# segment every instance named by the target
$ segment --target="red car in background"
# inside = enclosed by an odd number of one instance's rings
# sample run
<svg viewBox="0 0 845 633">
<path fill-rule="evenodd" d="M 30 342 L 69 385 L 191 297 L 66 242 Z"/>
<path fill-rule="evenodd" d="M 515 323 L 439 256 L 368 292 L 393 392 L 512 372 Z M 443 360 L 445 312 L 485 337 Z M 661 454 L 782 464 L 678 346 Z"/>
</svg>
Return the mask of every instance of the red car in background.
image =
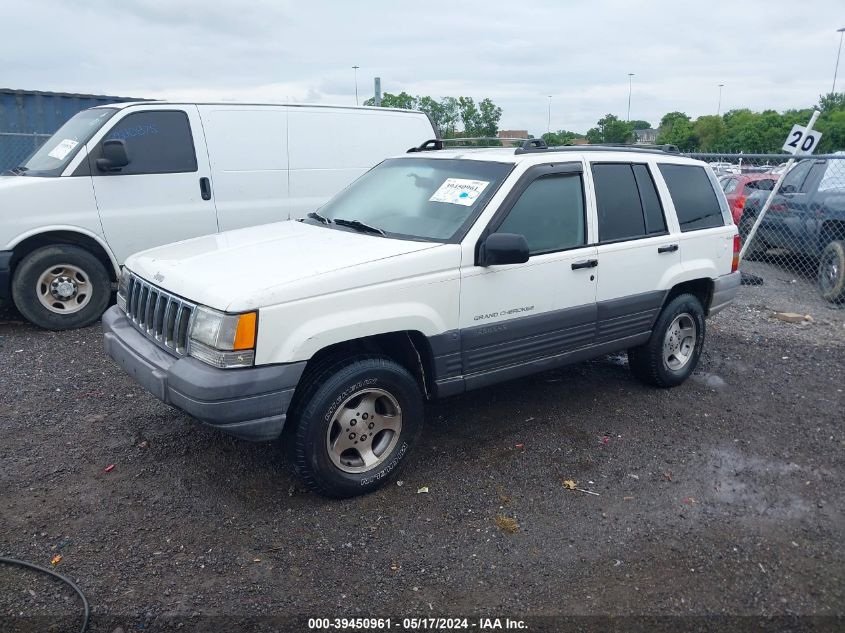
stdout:
<svg viewBox="0 0 845 633">
<path fill-rule="evenodd" d="M 756 191 L 762 190 L 771 191 L 779 177 L 779 174 L 767 173 L 750 173 L 724 176 L 720 180 L 720 184 L 729 204 L 734 223 L 738 225 L 747 196 Z"/>
</svg>

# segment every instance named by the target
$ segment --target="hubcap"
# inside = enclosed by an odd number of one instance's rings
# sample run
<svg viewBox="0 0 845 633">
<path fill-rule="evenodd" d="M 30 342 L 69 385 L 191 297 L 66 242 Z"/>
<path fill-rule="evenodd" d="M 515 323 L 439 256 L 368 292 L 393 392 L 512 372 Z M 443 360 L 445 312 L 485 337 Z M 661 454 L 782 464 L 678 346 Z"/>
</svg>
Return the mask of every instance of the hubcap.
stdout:
<svg viewBox="0 0 845 633">
<path fill-rule="evenodd" d="M 63 264 L 46 269 L 39 277 L 36 286 L 36 294 L 41 304 L 52 312 L 60 314 L 68 314 L 76 312 L 84 308 L 89 302 L 92 295 L 93 287 L 86 273 L 79 267 L 67 264 Z"/>
<path fill-rule="evenodd" d="M 663 346 L 663 357 L 665 365 L 671 370 L 678 370 L 684 367 L 692 357 L 697 339 L 697 327 L 695 321 L 689 313 L 682 313 L 673 320 L 666 333 Z"/>
<path fill-rule="evenodd" d="M 398 441 L 402 424 L 402 413 L 398 401 L 389 393 L 380 389 L 363 389 L 348 397 L 337 410 L 327 430 L 326 444 L 328 453 L 335 466 L 347 473 L 361 473 L 371 470 L 381 464 L 389 455 Z"/>
<path fill-rule="evenodd" d="M 821 263 L 820 268 L 819 280 L 823 290 L 827 291 L 833 288 L 837 283 L 839 276 L 839 267 L 835 257 L 827 255 Z"/>
</svg>

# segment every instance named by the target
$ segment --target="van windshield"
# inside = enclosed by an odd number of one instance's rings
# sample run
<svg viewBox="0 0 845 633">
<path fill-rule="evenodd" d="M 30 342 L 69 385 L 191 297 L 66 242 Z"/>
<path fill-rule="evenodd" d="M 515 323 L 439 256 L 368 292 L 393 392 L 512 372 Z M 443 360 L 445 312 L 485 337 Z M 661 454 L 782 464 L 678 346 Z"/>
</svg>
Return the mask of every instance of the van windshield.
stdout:
<svg viewBox="0 0 845 633">
<path fill-rule="evenodd" d="M 111 108 L 94 108 L 79 112 L 70 119 L 22 164 L 12 170 L 16 174 L 28 176 L 60 176 L 63 171 L 79 150 L 113 115 L 118 110 Z"/>
<path fill-rule="evenodd" d="M 384 161 L 361 177 L 329 201 L 307 221 L 317 223 L 328 219 L 335 226 L 366 230 L 385 234 L 392 237 L 440 241 L 449 241 L 476 218 L 513 167 L 511 163 L 451 159 L 415 158 L 397 158 Z"/>
</svg>

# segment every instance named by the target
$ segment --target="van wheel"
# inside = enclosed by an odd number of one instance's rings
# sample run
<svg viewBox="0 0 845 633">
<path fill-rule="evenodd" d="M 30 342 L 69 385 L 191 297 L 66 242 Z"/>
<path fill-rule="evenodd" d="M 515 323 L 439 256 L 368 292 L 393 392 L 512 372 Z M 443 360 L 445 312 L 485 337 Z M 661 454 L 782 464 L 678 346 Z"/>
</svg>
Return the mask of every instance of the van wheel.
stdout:
<svg viewBox="0 0 845 633">
<path fill-rule="evenodd" d="M 679 385 L 689 377 L 697 365 L 703 346 L 705 335 L 704 311 L 698 298 L 691 294 L 683 294 L 676 297 L 665 306 L 658 318 L 649 340 L 642 345 L 628 350 L 629 367 L 636 378 L 646 384 L 665 388 Z"/>
<path fill-rule="evenodd" d="M 818 287 L 823 298 L 833 303 L 840 303 L 845 302 L 845 241 L 837 240 L 829 243 L 822 253 L 819 261 L 818 276 Z"/>
<path fill-rule="evenodd" d="M 399 469 L 419 436 L 423 422 L 423 398 L 416 380 L 405 368 L 386 357 L 369 355 L 348 358 L 324 367 L 317 373 L 305 377 L 305 390 L 295 402 L 286 427 L 285 443 L 289 459 L 297 476 L 314 491 L 327 497 L 344 498 L 369 493 L 384 485 Z"/>
<path fill-rule="evenodd" d="M 24 317 L 37 326 L 51 330 L 60 330 L 83 327 L 94 323 L 107 308 L 111 293 L 111 282 L 105 267 L 96 257 L 80 247 L 67 245 L 54 245 L 40 248 L 27 255 L 16 268 L 12 283 L 12 295 L 15 305 Z"/>
</svg>

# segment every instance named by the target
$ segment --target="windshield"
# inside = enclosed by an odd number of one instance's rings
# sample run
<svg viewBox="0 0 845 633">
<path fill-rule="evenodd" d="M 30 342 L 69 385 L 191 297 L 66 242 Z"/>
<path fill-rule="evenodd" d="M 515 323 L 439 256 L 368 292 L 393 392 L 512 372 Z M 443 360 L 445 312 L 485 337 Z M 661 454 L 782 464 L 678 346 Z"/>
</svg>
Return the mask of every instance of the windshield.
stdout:
<svg viewBox="0 0 845 633">
<path fill-rule="evenodd" d="M 470 160 L 419 158 L 400 158 L 386 160 L 368 172 L 325 204 L 319 211 L 319 215 L 332 221 L 339 220 L 338 225 L 350 226 L 350 221 L 357 221 L 357 228 L 372 232 L 376 229 L 394 237 L 440 241 L 448 241 L 477 216 L 513 167 L 513 164 Z M 308 221 L 318 223 L 317 218 Z"/>
<path fill-rule="evenodd" d="M 21 165 L 17 167 L 13 171 L 22 175 L 41 176 L 59 176 L 79 150 L 111 117 L 117 110 L 112 108 L 96 108 L 79 112 L 70 119 Z"/>
</svg>

